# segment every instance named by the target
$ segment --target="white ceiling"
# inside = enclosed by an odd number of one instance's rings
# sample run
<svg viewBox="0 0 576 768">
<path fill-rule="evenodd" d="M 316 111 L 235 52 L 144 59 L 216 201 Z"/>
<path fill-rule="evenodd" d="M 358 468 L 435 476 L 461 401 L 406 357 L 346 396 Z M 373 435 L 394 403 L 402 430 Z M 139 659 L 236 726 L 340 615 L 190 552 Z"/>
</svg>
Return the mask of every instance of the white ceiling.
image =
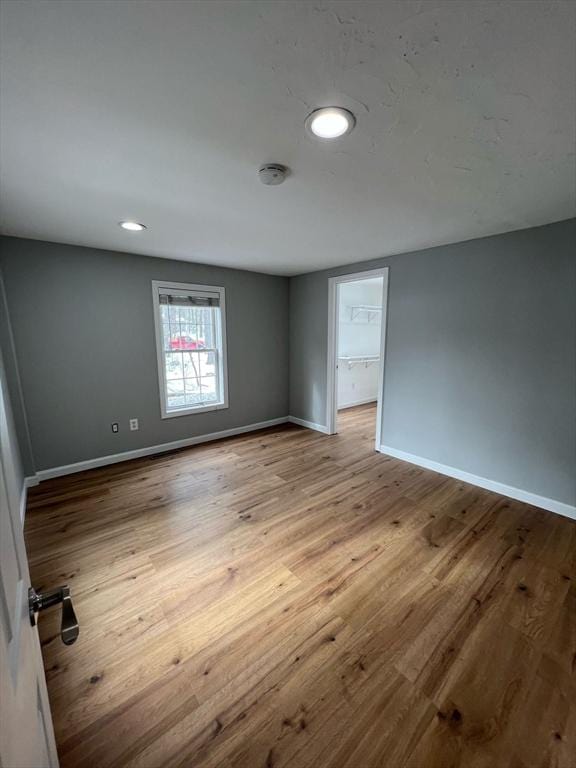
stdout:
<svg viewBox="0 0 576 768">
<path fill-rule="evenodd" d="M 242 2 L 149 0 L 23 0 L 2 3 L 1 133 L 2 231 L 8 234 L 285 274 L 293 274 L 565 219 L 575 215 L 575 3 L 548 1 L 402 0 L 398 2 L 300 2 Z M 358 120 L 353 133 L 327 146 L 305 134 L 304 119 L 314 107 L 333 104 L 351 108 Z M 281 187 L 265 187 L 258 182 L 257 167 L 266 160 L 286 163 L 293 173 Z M 121 218 L 146 222 L 149 230 L 137 236 L 116 226 Z"/>
</svg>

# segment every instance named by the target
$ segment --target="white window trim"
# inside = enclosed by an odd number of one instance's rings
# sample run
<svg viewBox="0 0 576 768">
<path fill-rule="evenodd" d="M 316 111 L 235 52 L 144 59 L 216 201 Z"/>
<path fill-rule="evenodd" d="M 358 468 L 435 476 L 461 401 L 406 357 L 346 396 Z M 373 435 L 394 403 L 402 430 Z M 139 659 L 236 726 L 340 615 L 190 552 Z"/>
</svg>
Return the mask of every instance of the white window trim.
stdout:
<svg viewBox="0 0 576 768">
<path fill-rule="evenodd" d="M 161 415 L 163 419 L 225 409 L 229 408 L 228 401 L 227 346 L 226 342 L 227 332 L 226 324 L 225 291 L 224 287 L 153 280 L 152 284 L 154 319 L 156 341 L 157 361 Z M 163 345 L 163 337 L 160 320 L 160 306 L 159 299 L 160 289 L 188 292 L 217 293 L 219 297 L 221 318 L 220 329 L 220 342 L 221 352 L 219 356 L 223 401 L 216 404 L 204 405 L 171 411 L 166 410 L 167 394 Z"/>
</svg>

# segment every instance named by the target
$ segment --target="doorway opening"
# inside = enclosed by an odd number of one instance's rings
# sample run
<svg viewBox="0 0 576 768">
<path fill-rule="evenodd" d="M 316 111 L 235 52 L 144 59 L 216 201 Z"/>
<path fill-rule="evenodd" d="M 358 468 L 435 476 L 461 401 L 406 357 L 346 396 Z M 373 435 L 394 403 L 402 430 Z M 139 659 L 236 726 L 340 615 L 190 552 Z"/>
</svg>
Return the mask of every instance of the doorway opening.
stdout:
<svg viewBox="0 0 576 768">
<path fill-rule="evenodd" d="M 382 409 L 388 277 L 388 267 L 329 279 L 328 373 L 327 410 L 327 426 L 329 434 L 343 431 L 358 430 L 374 439 L 376 450 L 381 446 Z"/>
</svg>

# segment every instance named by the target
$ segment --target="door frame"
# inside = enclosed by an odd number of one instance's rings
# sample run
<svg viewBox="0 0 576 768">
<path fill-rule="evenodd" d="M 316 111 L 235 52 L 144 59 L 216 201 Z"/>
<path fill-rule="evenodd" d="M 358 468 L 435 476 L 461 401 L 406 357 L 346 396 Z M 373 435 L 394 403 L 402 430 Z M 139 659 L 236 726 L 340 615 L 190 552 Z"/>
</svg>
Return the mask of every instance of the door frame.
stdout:
<svg viewBox="0 0 576 768">
<path fill-rule="evenodd" d="M 335 277 L 328 278 L 328 324 L 327 357 L 326 423 L 328 434 L 336 434 L 337 430 L 337 360 L 338 338 L 338 308 L 339 286 L 344 283 L 377 277 L 383 277 L 380 349 L 377 401 L 376 430 L 375 448 L 378 452 L 382 443 L 382 424 L 385 360 L 388 301 L 389 267 L 381 268 L 346 274 Z"/>
</svg>

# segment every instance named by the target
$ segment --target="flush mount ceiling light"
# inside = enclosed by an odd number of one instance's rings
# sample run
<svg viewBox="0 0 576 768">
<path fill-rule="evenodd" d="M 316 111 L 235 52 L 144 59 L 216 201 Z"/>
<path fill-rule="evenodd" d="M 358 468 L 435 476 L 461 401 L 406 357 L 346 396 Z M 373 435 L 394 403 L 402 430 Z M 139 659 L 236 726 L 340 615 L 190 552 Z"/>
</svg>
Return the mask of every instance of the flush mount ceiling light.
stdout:
<svg viewBox="0 0 576 768">
<path fill-rule="evenodd" d="M 136 232 L 142 231 L 147 228 L 144 224 L 132 221 L 119 221 L 119 226 L 126 230 Z"/>
<path fill-rule="evenodd" d="M 354 115 L 349 111 L 343 108 L 337 107 L 327 107 L 315 110 L 308 116 L 305 122 L 306 129 L 314 136 L 323 139 L 334 139 L 342 137 L 351 131 L 354 127 L 356 121 Z"/>
</svg>

